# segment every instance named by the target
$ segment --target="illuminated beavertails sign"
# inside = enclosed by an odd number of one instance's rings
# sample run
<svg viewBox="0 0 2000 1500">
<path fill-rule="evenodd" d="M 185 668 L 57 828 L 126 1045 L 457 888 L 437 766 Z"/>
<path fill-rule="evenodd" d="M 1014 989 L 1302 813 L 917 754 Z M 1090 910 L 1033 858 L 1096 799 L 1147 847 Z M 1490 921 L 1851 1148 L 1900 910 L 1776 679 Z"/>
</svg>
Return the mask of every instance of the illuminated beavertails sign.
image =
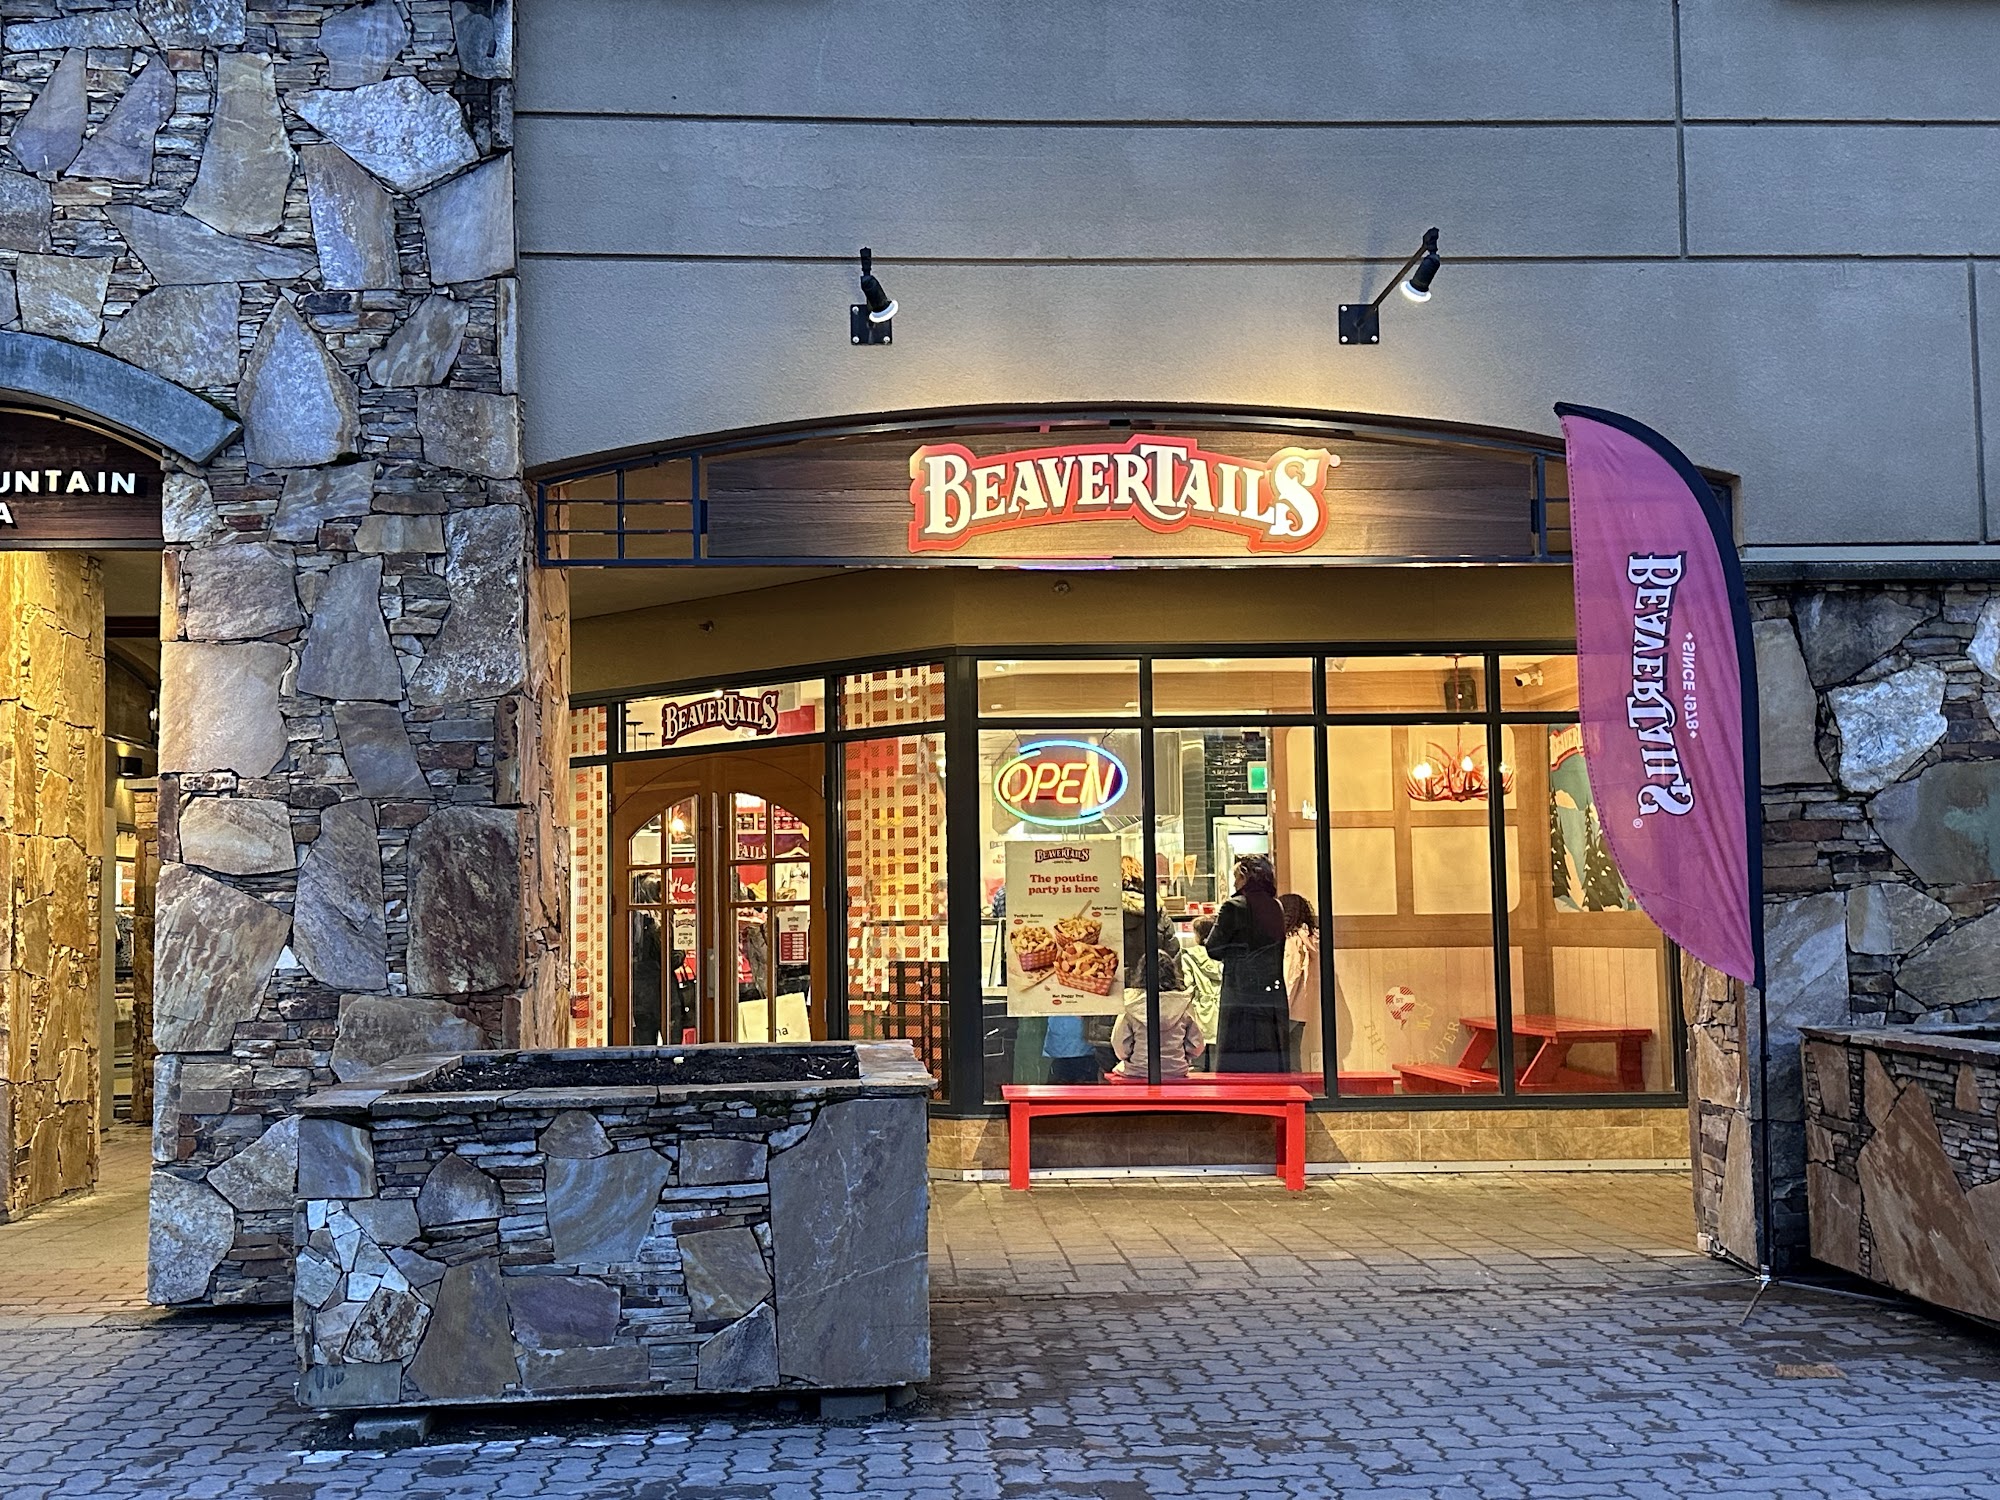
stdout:
<svg viewBox="0 0 2000 1500">
<path fill-rule="evenodd" d="M 911 455 L 909 548 L 913 553 L 952 551 L 974 538 L 1035 527 L 1120 523 L 1167 535 L 1198 527 L 1240 537 L 1250 553 L 1292 553 L 1311 549 L 1326 527 L 1325 486 L 1339 458 L 1322 448 L 1281 448 L 1264 461 L 1206 453 L 1188 439 L 1138 434 L 1126 441 L 1017 451 L 980 457 L 958 443 L 923 446 Z"/>
</svg>

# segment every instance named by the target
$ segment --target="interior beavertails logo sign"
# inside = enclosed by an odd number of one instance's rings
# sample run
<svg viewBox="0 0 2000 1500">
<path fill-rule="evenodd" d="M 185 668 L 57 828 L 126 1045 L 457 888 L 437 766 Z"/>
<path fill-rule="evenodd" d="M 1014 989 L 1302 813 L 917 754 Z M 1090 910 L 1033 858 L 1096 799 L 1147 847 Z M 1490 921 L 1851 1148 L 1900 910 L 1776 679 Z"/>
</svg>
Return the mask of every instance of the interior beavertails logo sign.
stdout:
<svg viewBox="0 0 2000 1500">
<path fill-rule="evenodd" d="M 1265 461 L 1207 453 L 1187 439 L 1138 434 L 1123 442 L 1053 447 L 978 456 L 961 444 L 924 445 L 911 455 L 909 549 L 914 553 L 953 551 L 975 538 L 1033 528 L 1100 523 L 1131 524 L 1162 535 L 1200 529 L 1231 534 L 1251 553 L 1290 553 L 1308 550 L 1318 541 L 1326 525 L 1325 488 L 1338 457 L 1321 448 L 1281 448 Z M 1092 551 L 1115 552 L 1099 525 L 1091 530 Z"/>
<path fill-rule="evenodd" d="M 661 710 L 661 746 L 671 746 L 690 733 L 711 729 L 743 730 L 754 736 L 772 735 L 779 729 L 779 694 L 775 689 L 756 693 L 728 690 L 693 701 L 666 699 Z"/>
</svg>

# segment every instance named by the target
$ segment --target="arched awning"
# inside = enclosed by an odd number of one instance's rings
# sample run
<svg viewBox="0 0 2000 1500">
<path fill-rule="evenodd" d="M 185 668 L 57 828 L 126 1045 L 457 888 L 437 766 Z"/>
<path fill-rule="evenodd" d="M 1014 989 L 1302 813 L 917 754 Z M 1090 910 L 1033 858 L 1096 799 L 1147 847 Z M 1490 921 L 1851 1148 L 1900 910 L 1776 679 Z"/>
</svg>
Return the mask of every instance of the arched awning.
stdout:
<svg viewBox="0 0 2000 1500">
<path fill-rule="evenodd" d="M 212 403 L 156 375 L 88 348 L 47 337 L 16 332 L 0 332 L 0 394 L 19 396 L 108 425 L 196 463 L 206 462 L 240 430 L 240 425 Z"/>
</svg>

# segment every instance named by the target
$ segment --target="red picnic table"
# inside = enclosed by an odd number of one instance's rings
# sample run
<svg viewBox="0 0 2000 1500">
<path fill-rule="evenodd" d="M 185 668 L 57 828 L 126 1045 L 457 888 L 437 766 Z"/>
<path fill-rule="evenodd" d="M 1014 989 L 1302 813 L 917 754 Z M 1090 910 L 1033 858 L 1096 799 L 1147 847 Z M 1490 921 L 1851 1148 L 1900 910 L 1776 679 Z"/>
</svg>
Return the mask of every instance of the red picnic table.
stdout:
<svg viewBox="0 0 2000 1500">
<path fill-rule="evenodd" d="M 1305 1106 L 1310 1096 L 1306 1089 L 1291 1084 L 1231 1083 L 1144 1085 L 1003 1085 L 1002 1093 L 1009 1109 L 1010 1187 L 1021 1191 L 1029 1187 L 1031 1121 L 1042 1116 L 1179 1112 L 1239 1114 L 1278 1120 L 1276 1171 L 1290 1191 L 1304 1189 Z"/>
<path fill-rule="evenodd" d="M 1627 1027 L 1545 1014 L 1516 1014 L 1509 1023 L 1514 1035 L 1538 1038 L 1538 1045 L 1524 1066 L 1517 1066 L 1517 1087 L 1524 1092 L 1643 1092 L 1643 1046 L 1654 1034 L 1650 1028 Z M 1498 1091 L 1497 1022 L 1494 1016 L 1461 1017 L 1470 1036 L 1458 1064 L 1396 1064 L 1406 1093 L 1489 1093 Z M 1572 1046 L 1608 1042 L 1617 1049 L 1615 1077 L 1567 1067 L 1567 1057 Z"/>
</svg>

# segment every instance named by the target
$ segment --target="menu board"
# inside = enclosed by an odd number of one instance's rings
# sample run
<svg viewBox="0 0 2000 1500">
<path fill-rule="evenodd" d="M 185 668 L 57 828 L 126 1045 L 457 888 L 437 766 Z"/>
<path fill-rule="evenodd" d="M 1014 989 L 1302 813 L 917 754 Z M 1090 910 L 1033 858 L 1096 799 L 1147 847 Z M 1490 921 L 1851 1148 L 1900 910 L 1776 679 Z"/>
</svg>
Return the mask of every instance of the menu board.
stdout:
<svg viewBox="0 0 2000 1500">
<path fill-rule="evenodd" d="M 1009 1015 L 1108 1014 L 1121 1009 L 1123 972 L 1120 849 L 1116 837 L 1007 840 L 1005 848 L 1006 971 Z"/>
</svg>

